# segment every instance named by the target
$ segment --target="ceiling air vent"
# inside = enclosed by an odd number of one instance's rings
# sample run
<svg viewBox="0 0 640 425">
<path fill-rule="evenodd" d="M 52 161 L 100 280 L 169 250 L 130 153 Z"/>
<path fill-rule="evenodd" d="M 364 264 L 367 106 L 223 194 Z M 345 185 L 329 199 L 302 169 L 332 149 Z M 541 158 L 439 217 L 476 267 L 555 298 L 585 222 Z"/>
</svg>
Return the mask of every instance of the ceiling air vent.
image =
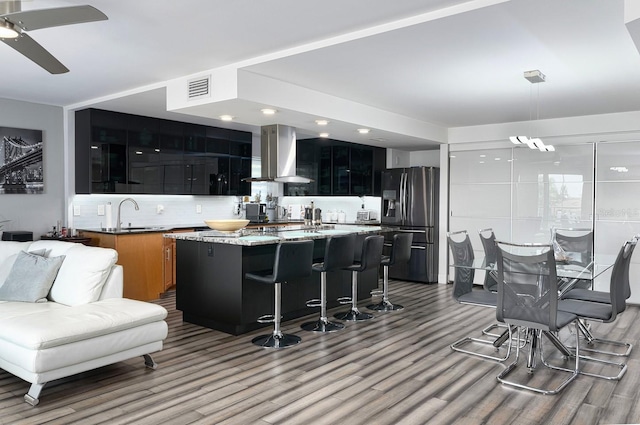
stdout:
<svg viewBox="0 0 640 425">
<path fill-rule="evenodd" d="M 204 97 L 210 97 L 210 76 L 207 77 L 190 80 L 188 82 L 188 100 Z"/>
</svg>

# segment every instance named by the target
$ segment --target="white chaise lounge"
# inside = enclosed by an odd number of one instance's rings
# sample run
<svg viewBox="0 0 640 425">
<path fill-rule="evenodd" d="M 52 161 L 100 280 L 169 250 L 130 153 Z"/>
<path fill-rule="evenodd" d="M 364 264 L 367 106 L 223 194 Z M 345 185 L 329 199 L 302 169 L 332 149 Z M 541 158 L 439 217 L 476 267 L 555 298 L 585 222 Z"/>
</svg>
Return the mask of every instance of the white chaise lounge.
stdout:
<svg viewBox="0 0 640 425">
<path fill-rule="evenodd" d="M 147 366 L 155 369 L 156 365 L 149 354 L 160 350 L 167 335 L 166 310 L 155 304 L 123 298 L 123 278 L 122 267 L 116 264 L 118 254 L 115 250 L 57 241 L 16 242 L 0 241 L 0 368 L 33 384 L 23 399 L 32 406 L 38 404 L 40 393 L 47 382 L 142 355 Z"/>
</svg>

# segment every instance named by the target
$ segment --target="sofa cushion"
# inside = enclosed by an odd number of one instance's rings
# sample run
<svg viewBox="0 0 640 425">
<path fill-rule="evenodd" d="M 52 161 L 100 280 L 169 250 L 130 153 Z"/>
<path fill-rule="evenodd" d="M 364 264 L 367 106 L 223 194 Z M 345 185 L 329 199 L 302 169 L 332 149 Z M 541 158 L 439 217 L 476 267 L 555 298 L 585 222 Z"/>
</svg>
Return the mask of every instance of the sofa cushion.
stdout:
<svg viewBox="0 0 640 425">
<path fill-rule="evenodd" d="M 0 300 L 9 301 L 36 302 L 46 302 L 46 297 L 49 292 L 60 267 L 65 257 L 61 256 L 48 258 L 43 256 L 21 251 L 17 256 L 11 270 L 4 283 L 0 288 Z"/>
<path fill-rule="evenodd" d="M 0 339 L 31 350 L 39 350 L 80 341 L 163 320 L 167 315 L 167 310 L 158 305 L 145 302 L 119 298 L 113 298 L 73 307 L 65 307 L 55 303 L 36 304 L 18 303 L 0 303 Z"/>
<path fill-rule="evenodd" d="M 45 248 L 50 256 L 65 255 L 65 259 L 60 269 L 49 294 L 49 300 L 70 306 L 74 306 L 93 302 L 98 300 L 105 282 L 108 277 L 112 267 L 117 262 L 117 252 L 112 249 L 87 246 L 73 243 L 56 241 L 35 241 L 29 249 L 40 249 Z"/>
<path fill-rule="evenodd" d="M 4 283 L 17 257 L 17 254 L 21 251 L 26 251 L 32 243 L 30 242 L 1 241 L 0 244 L 0 286 Z"/>
</svg>

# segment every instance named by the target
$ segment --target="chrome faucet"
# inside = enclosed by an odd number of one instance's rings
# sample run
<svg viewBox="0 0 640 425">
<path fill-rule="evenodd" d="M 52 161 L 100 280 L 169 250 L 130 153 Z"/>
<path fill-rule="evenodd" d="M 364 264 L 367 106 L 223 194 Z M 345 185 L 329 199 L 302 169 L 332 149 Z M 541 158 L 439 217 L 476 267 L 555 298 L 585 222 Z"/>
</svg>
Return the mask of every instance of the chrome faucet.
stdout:
<svg viewBox="0 0 640 425">
<path fill-rule="evenodd" d="M 118 206 L 117 217 L 116 227 L 116 231 L 120 231 L 121 229 L 121 208 L 122 204 L 126 201 L 130 201 L 134 204 L 135 210 L 139 210 L 139 207 L 136 201 L 132 198 L 126 198 L 121 201 L 120 202 Z"/>
</svg>

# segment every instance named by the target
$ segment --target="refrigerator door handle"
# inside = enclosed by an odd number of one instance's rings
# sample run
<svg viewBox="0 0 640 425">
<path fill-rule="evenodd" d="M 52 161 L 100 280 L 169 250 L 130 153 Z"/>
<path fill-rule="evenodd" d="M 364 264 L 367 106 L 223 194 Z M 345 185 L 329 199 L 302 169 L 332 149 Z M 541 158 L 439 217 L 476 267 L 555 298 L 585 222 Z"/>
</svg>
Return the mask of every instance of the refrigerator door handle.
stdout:
<svg viewBox="0 0 640 425">
<path fill-rule="evenodd" d="M 405 174 L 403 171 L 400 176 L 399 200 L 399 206 L 400 224 L 404 224 L 404 178 Z"/>
<path fill-rule="evenodd" d="M 406 224 L 408 219 L 408 195 L 407 191 L 408 183 L 408 173 L 404 172 L 406 173 L 403 173 L 404 178 L 403 185 L 403 196 L 402 200 L 403 206 L 402 224 Z"/>
<path fill-rule="evenodd" d="M 408 233 L 422 233 L 426 234 L 428 232 L 425 230 L 415 230 L 401 229 L 396 230 L 399 232 Z"/>
</svg>

